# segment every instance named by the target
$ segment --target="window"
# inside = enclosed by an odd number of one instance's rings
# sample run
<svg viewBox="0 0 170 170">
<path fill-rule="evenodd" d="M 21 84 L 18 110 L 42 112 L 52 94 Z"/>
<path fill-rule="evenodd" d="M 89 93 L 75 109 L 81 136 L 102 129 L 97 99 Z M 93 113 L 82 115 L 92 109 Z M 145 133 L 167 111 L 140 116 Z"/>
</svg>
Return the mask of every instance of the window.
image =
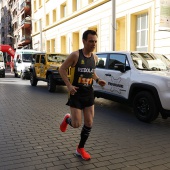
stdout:
<svg viewBox="0 0 170 170">
<path fill-rule="evenodd" d="M 80 36 L 79 32 L 73 32 L 72 35 L 72 39 L 74 42 L 73 44 L 70 40 L 69 42 L 69 46 L 72 47 L 72 51 L 77 51 L 75 50 L 79 49 L 79 42 Z M 69 50 L 69 52 L 70 52 L 70 51 Z"/>
<path fill-rule="evenodd" d="M 32 54 L 23 54 L 23 58 L 22 56 L 23 60 L 22 58 L 23 62 L 31 62 L 32 60 Z"/>
<path fill-rule="evenodd" d="M 89 4 L 93 2 L 95 0 L 88 0 L 88 2 Z"/>
<path fill-rule="evenodd" d="M 40 55 L 37 55 L 36 58 L 36 63 L 40 63 L 39 62 Z"/>
<path fill-rule="evenodd" d="M 57 13 L 55 8 L 53 11 L 53 23 L 56 22 L 57 18 Z"/>
<path fill-rule="evenodd" d="M 146 13 L 147 14 L 142 14 L 137 16 L 137 31 L 136 50 L 139 51 L 147 51 L 148 49 L 148 14 Z"/>
<path fill-rule="evenodd" d="M 0 53 L 0 62 L 3 62 L 3 55 L 4 54 Z"/>
<path fill-rule="evenodd" d="M 125 66 L 126 60 L 126 56 L 122 54 L 110 54 L 109 62 L 108 69 L 112 69 L 116 70 L 115 67 L 116 64 L 124 64 Z"/>
<path fill-rule="evenodd" d="M 55 39 L 51 39 L 51 50 L 49 51 L 54 52 L 55 52 Z"/>
<path fill-rule="evenodd" d="M 80 0 L 73 0 L 72 3 L 72 7 L 73 9 L 72 10 L 73 12 L 78 10 L 79 8 L 80 10 Z"/>
<path fill-rule="evenodd" d="M 46 14 L 46 26 L 50 25 L 49 24 L 49 14 Z"/>
<path fill-rule="evenodd" d="M 34 0 L 34 11 L 38 10 L 37 9 L 36 2 L 36 0 Z"/>
<path fill-rule="evenodd" d="M 67 9 L 65 4 L 64 9 L 64 16 L 63 14 L 64 18 L 66 15 L 66 11 Z"/>
<path fill-rule="evenodd" d="M 107 54 L 97 54 L 98 58 L 98 62 L 96 66 L 98 68 L 105 68 L 106 64 Z"/>
<path fill-rule="evenodd" d="M 37 22 L 35 22 L 34 25 L 34 32 L 37 32 Z"/>
<path fill-rule="evenodd" d="M 66 36 L 62 35 L 64 36 L 61 36 L 61 53 L 66 53 L 66 47 L 67 41 L 66 40 Z"/>
<path fill-rule="evenodd" d="M 42 5 L 42 0 L 39 0 L 39 9 Z"/>
<path fill-rule="evenodd" d="M 66 17 L 67 12 L 67 8 L 66 3 L 65 3 L 60 6 L 61 15 L 60 13 L 61 17 L 61 18 Z"/>
<path fill-rule="evenodd" d="M 43 54 L 41 57 L 41 63 L 44 64 L 45 64 L 45 56 Z"/>
</svg>

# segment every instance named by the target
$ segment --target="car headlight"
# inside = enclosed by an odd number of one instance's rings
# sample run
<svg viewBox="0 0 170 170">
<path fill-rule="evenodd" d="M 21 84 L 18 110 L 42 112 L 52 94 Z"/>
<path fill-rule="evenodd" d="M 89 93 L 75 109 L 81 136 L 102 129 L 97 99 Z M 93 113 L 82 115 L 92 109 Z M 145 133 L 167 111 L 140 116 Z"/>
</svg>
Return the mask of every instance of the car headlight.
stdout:
<svg viewBox="0 0 170 170">
<path fill-rule="evenodd" d="M 4 69 L 4 66 L 0 66 L 0 69 Z"/>
</svg>

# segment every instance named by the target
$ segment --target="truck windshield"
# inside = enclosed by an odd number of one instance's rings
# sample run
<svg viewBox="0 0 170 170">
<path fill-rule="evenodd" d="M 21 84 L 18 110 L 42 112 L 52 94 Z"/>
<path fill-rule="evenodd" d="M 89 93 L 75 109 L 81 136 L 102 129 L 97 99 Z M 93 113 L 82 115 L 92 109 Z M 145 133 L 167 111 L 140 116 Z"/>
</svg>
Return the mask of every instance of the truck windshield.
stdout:
<svg viewBox="0 0 170 170">
<path fill-rule="evenodd" d="M 1 62 L 5 61 L 3 60 L 3 56 L 4 55 L 0 54 L 0 62 Z"/>
<path fill-rule="evenodd" d="M 22 57 L 23 62 L 32 62 L 32 54 L 23 54 L 23 59 Z"/>
<path fill-rule="evenodd" d="M 131 53 L 132 60 L 134 64 L 135 67 L 140 70 L 157 71 L 163 71 L 170 70 L 170 60 L 163 55 L 159 54 L 149 53 Z"/>
<path fill-rule="evenodd" d="M 67 56 L 68 55 L 60 54 L 49 54 L 48 57 L 48 62 L 52 62 L 63 63 L 65 60 Z"/>
</svg>

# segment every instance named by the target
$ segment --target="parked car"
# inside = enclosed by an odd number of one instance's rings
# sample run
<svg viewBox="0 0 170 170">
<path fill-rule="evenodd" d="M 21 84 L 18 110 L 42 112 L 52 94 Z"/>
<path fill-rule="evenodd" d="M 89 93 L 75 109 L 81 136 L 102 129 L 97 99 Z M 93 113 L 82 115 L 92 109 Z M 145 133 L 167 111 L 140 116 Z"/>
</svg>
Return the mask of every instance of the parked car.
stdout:
<svg viewBox="0 0 170 170">
<path fill-rule="evenodd" d="M 40 51 L 38 51 L 31 49 L 17 49 L 14 56 L 14 60 L 12 64 L 14 65 L 14 68 L 13 69 L 15 77 L 20 77 L 22 79 L 30 79 L 30 71 L 29 69 L 32 62 L 32 58 L 33 54 L 40 53 Z"/>
<path fill-rule="evenodd" d="M 0 75 L 3 77 L 5 77 L 5 64 L 3 54 L 4 53 L 0 51 Z"/>
<path fill-rule="evenodd" d="M 48 90 L 50 92 L 54 92 L 56 89 L 56 85 L 65 85 L 65 84 L 60 75 L 58 69 L 59 71 L 59 68 L 64 61 L 68 55 L 67 54 L 55 53 L 41 53 L 37 54 L 33 54 L 35 55 L 33 57 L 35 61 L 32 64 L 30 68 L 30 82 L 32 86 L 37 86 L 38 81 L 43 81 L 47 82 Z M 68 74 L 68 79 L 70 75 L 70 74 Z M 69 69 L 68 72 L 69 73 Z"/>
<path fill-rule="evenodd" d="M 145 52 L 124 52 L 112 51 L 110 52 L 102 52 L 96 53 L 99 59 L 97 65 L 96 72 L 100 77 L 102 79 L 106 81 L 106 86 L 101 87 L 96 83 L 94 83 L 94 89 L 95 97 L 100 97 L 123 103 L 128 104 L 133 107 L 134 112 L 137 118 L 142 121 L 146 122 L 150 122 L 156 119 L 160 113 L 164 119 L 168 118 L 170 115 L 170 62 L 164 55 Z"/>
</svg>

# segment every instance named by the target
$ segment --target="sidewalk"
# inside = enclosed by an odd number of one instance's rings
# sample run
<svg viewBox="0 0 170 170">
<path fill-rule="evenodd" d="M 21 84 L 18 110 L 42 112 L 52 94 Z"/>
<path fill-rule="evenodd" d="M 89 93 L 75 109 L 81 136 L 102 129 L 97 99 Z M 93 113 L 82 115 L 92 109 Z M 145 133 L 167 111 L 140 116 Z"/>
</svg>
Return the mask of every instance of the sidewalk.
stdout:
<svg viewBox="0 0 170 170">
<path fill-rule="evenodd" d="M 123 105 L 118 104 L 111 101 L 100 99 L 96 99 L 94 124 L 89 138 L 86 145 L 86 150 L 91 154 L 92 158 L 90 161 L 85 161 L 75 155 L 75 151 L 79 141 L 81 128 L 75 129 L 68 127 L 68 130 L 64 134 L 58 129 L 65 113 L 69 112 L 69 108 L 65 105 L 67 98 L 67 89 L 64 87 L 58 87 L 55 93 L 49 93 L 45 83 L 38 82 L 37 87 L 32 87 L 29 80 L 21 80 L 20 78 L 16 78 L 7 69 L 7 74 L 5 78 L 0 78 L 0 154 L 0 170 L 81 170 L 170 170 L 170 148 L 169 144 L 170 138 L 170 119 L 164 120 L 159 118 L 151 124 L 148 124 L 138 121 L 135 117 L 131 109 Z"/>
</svg>

